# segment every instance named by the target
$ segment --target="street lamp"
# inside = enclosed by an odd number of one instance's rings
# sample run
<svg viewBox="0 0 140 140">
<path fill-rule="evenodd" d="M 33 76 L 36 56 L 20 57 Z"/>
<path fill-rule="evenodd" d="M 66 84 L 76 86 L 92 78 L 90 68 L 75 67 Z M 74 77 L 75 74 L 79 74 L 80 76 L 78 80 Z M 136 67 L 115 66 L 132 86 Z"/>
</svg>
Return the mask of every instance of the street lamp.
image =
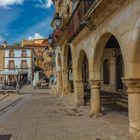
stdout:
<svg viewBox="0 0 140 140">
<path fill-rule="evenodd" d="M 50 49 L 48 48 L 50 47 L 46 46 L 44 52 L 47 52 L 49 54 Z"/>
<path fill-rule="evenodd" d="M 49 35 L 48 40 L 49 44 L 52 44 L 53 38 L 52 40 L 52 35 Z"/>
</svg>

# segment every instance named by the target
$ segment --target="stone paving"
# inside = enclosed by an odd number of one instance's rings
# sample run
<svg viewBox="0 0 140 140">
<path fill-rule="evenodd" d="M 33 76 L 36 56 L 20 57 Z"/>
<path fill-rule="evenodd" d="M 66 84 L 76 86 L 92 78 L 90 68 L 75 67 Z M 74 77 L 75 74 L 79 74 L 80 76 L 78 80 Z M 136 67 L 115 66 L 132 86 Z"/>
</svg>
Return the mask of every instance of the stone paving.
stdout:
<svg viewBox="0 0 140 140">
<path fill-rule="evenodd" d="M 98 118 L 89 118 L 88 113 L 88 107 L 81 107 L 77 108 L 73 106 L 69 101 L 64 98 L 59 97 L 48 94 L 34 94 L 19 108 L 4 122 L 0 124 L 0 138 L 5 137 L 5 139 L 0 139 L 1 140 L 8 140 L 10 137 L 10 140 L 129 140 L 128 129 L 128 118 L 123 111 L 121 114 L 120 112 L 108 112 L 105 116 Z"/>
<path fill-rule="evenodd" d="M 1 101 L 8 97 L 10 95 L 8 94 L 4 94 L 0 93 L 0 101 Z"/>
<path fill-rule="evenodd" d="M 34 89 L 33 85 L 31 83 L 30 85 L 26 85 L 21 88 L 20 90 L 20 94 L 33 94 L 37 93 L 35 94 L 40 93 L 47 93 L 49 91 L 50 87 L 50 85 L 48 88 L 44 89 Z"/>
</svg>

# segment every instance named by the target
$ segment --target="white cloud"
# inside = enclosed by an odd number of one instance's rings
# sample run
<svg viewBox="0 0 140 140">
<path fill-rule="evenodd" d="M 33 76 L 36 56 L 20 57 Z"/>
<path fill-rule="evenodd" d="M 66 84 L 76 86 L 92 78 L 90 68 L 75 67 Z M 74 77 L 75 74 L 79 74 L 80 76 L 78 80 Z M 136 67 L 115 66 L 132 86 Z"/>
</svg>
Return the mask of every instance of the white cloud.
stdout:
<svg viewBox="0 0 140 140">
<path fill-rule="evenodd" d="M 0 37 L 0 43 L 1 45 L 4 41 L 3 37 L 1 35 Z"/>
<path fill-rule="evenodd" d="M 48 8 L 52 6 L 53 4 L 52 0 L 46 0 L 45 7 Z"/>
<path fill-rule="evenodd" d="M 24 0 L 0 0 L 0 7 L 7 7 L 14 4 L 22 4 Z"/>
<path fill-rule="evenodd" d="M 53 4 L 52 0 L 36 0 L 34 1 L 39 2 L 37 5 L 38 7 L 45 8 L 50 8 Z"/>
<path fill-rule="evenodd" d="M 29 39 L 29 36 L 33 37 L 35 33 L 40 33 L 42 37 L 43 35 L 44 39 L 45 37 L 49 36 L 49 33 L 50 35 L 53 31 L 52 27 L 51 29 L 50 26 L 52 19 L 51 17 L 47 17 L 45 18 L 41 21 L 40 22 L 35 24 L 36 25 L 33 25 L 27 29 L 15 39 L 13 39 L 13 43 L 14 42 L 18 40 L 19 42 L 23 40 L 24 39 Z"/>
<path fill-rule="evenodd" d="M 45 38 L 43 36 L 38 33 L 36 33 L 32 36 L 30 36 L 29 35 L 28 40 L 40 39 Z"/>
</svg>

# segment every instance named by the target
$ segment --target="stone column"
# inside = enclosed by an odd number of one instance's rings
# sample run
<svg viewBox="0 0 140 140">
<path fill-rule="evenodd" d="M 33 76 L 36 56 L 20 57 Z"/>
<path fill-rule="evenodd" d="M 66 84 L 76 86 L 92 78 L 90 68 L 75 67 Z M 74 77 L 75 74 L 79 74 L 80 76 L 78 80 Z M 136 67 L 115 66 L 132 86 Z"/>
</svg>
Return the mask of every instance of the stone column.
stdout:
<svg viewBox="0 0 140 140">
<path fill-rule="evenodd" d="M 67 72 L 65 69 L 63 72 L 63 88 L 62 95 L 67 95 L 68 93 L 68 85 Z"/>
<path fill-rule="evenodd" d="M 84 92 L 83 81 L 81 80 L 75 80 L 74 83 L 74 90 L 75 88 L 74 93 L 74 102 L 76 106 L 79 106 L 84 105 Z"/>
<path fill-rule="evenodd" d="M 100 85 L 101 81 L 99 80 L 89 80 L 91 87 L 91 107 L 90 116 L 93 117 L 91 116 L 96 116 L 101 115 L 101 108 L 100 93 Z"/>
<path fill-rule="evenodd" d="M 132 134 L 134 134 L 138 132 L 139 130 L 140 132 L 140 78 L 122 78 L 123 81 L 127 87 L 128 99 L 128 109 L 129 113 L 128 111 L 129 115 L 129 132 Z"/>
<path fill-rule="evenodd" d="M 62 72 L 61 71 L 57 71 L 57 94 L 61 95 L 62 93 Z"/>
</svg>

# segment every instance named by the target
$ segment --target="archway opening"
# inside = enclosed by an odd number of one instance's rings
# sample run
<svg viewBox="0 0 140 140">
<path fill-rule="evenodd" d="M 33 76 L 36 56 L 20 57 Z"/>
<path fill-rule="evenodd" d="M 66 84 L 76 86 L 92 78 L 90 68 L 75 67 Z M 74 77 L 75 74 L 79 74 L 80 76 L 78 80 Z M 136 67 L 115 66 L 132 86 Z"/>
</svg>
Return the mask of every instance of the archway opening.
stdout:
<svg viewBox="0 0 140 140">
<path fill-rule="evenodd" d="M 60 53 L 58 54 L 57 67 L 57 79 L 58 91 L 61 92 L 61 93 L 58 94 L 62 94 L 62 86 L 63 88 L 62 75 L 62 65 Z"/>
<path fill-rule="evenodd" d="M 83 99 L 79 99 L 83 101 L 84 105 L 89 105 L 91 97 L 91 91 L 89 81 L 89 64 L 87 56 L 84 50 L 81 50 L 79 55 L 77 68 L 77 72 L 76 76 L 78 81 L 79 79 L 80 83 L 80 89 L 78 89 L 80 93 L 77 94 L 81 94 L 81 98 Z"/>
<path fill-rule="evenodd" d="M 89 81 L 89 67 L 88 60 L 86 54 L 85 54 L 83 58 L 82 67 L 82 79 L 83 83 L 84 95 L 84 105 L 88 105 L 90 103 L 91 93 Z"/>
<path fill-rule="evenodd" d="M 68 77 L 67 75 L 68 80 L 67 78 L 68 82 L 68 86 L 69 92 L 74 92 L 73 78 L 73 70 L 72 66 L 73 68 L 72 63 L 72 57 L 70 45 L 68 49 L 67 63 L 67 73 Z"/>
<path fill-rule="evenodd" d="M 128 106 L 128 97 L 126 93 L 126 90 L 121 78 L 124 77 L 124 66 L 123 57 L 121 51 L 120 46 L 116 38 L 112 35 L 108 40 L 105 46 L 102 57 L 101 66 L 101 80 L 102 78 L 101 87 L 101 100 L 102 110 L 108 110 L 112 109 L 119 110 L 127 110 Z"/>
</svg>

